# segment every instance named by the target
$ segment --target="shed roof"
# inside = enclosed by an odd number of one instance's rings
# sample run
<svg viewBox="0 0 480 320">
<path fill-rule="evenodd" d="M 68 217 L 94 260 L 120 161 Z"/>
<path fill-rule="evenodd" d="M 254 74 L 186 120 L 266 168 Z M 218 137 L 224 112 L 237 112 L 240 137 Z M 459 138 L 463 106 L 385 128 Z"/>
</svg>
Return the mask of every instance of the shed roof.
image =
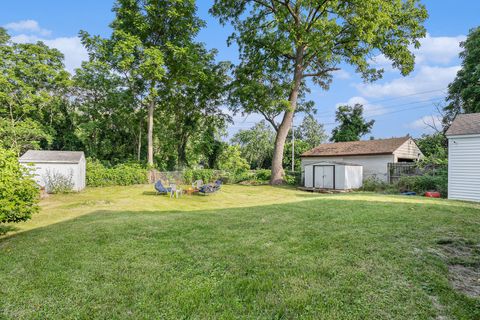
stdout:
<svg viewBox="0 0 480 320">
<path fill-rule="evenodd" d="M 480 134 L 480 113 L 472 113 L 470 114 L 461 114 L 457 115 L 449 128 L 446 133 L 447 136 L 461 135 Z"/>
<path fill-rule="evenodd" d="M 24 162 L 29 163 L 27 162 L 40 163 L 79 163 L 82 158 L 84 157 L 84 153 L 80 151 L 55 151 L 33 150 L 29 150 L 19 158 L 19 162 Z"/>
<path fill-rule="evenodd" d="M 334 161 L 320 161 L 318 162 L 310 163 L 304 166 L 316 165 L 323 164 L 339 165 L 350 166 L 363 166 L 359 164 L 350 163 L 346 162 Z"/>
<path fill-rule="evenodd" d="M 339 156 L 369 155 L 384 154 L 392 154 L 403 144 L 411 138 L 407 135 L 406 137 L 385 139 L 373 140 L 359 141 L 345 142 L 322 144 L 302 154 L 302 157 L 316 157 Z"/>
</svg>

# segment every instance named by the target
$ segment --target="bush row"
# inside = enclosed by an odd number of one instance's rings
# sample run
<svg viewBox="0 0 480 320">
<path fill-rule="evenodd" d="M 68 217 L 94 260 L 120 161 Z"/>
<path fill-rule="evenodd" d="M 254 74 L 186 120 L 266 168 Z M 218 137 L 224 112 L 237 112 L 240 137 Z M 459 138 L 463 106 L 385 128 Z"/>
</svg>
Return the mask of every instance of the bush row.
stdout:
<svg viewBox="0 0 480 320">
<path fill-rule="evenodd" d="M 147 169 L 138 164 L 121 164 L 111 167 L 107 167 L 98 161 L 94 160 L 89 160 L 87 163 L 87 176 L 86 174 L 87 185 L 95 187 L 104 186 L 124 185 L 143 184 L 148 183 Z"/>
<path fill-rule="evenodd" d="M 428 191 L 439 191 L 442 197 L 446 198 L 448 194 L 448 177 L 447 173 L 442 171 L 435 174 L 427 174 L 420 176 L 405 176 L 400 178 L 396 183 L 390 184 L 387 183 L 374 178 L 366 179 L 363 184 L 361 190 L 366 191 L 392 193 L 400 193 L 408 191 L 416 192 L 418 195 L 422 195 Z"/>
</svg>

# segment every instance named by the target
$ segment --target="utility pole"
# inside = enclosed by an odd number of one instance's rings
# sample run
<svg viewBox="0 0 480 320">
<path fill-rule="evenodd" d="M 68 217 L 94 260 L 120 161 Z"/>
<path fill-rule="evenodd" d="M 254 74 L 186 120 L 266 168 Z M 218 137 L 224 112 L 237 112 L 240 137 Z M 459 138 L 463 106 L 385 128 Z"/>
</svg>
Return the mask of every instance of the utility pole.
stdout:
<svg viewBox="0 0 480 320">
<path fill-rule="evenodd" d="M 295 134 L 294 130 L 293 117 L 292 118 L 292 172 L 296 171 L 295 170 L 294 148 L 295 148 Z"/>
</svg>

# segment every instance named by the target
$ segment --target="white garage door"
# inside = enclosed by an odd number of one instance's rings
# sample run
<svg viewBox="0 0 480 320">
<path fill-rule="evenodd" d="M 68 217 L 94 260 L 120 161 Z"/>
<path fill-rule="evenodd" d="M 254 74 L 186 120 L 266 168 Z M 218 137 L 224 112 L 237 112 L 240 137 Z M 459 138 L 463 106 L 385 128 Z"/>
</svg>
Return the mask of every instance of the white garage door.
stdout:
<svg viewBox="0 0 480 320">
<path fill-rule="evenodd" d="M 334 187 L 334 166 L 314 166 L 314 188 L 333 189 Z"/>
</svg>

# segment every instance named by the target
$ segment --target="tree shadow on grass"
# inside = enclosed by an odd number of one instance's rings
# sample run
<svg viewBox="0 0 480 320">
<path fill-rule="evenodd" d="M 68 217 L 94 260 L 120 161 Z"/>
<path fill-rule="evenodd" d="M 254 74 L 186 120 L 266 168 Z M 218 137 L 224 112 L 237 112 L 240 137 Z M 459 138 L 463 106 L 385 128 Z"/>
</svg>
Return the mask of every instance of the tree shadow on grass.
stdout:
<svg viewBox="0 0 480 320">
<path fill-rule="evenodd" d="M 19 228 L 14 226 L 8 225 L 0 225 L 0 236 L 7 234 L 9 232 L 11 232 L 19 230 Z"/>
</svg>

